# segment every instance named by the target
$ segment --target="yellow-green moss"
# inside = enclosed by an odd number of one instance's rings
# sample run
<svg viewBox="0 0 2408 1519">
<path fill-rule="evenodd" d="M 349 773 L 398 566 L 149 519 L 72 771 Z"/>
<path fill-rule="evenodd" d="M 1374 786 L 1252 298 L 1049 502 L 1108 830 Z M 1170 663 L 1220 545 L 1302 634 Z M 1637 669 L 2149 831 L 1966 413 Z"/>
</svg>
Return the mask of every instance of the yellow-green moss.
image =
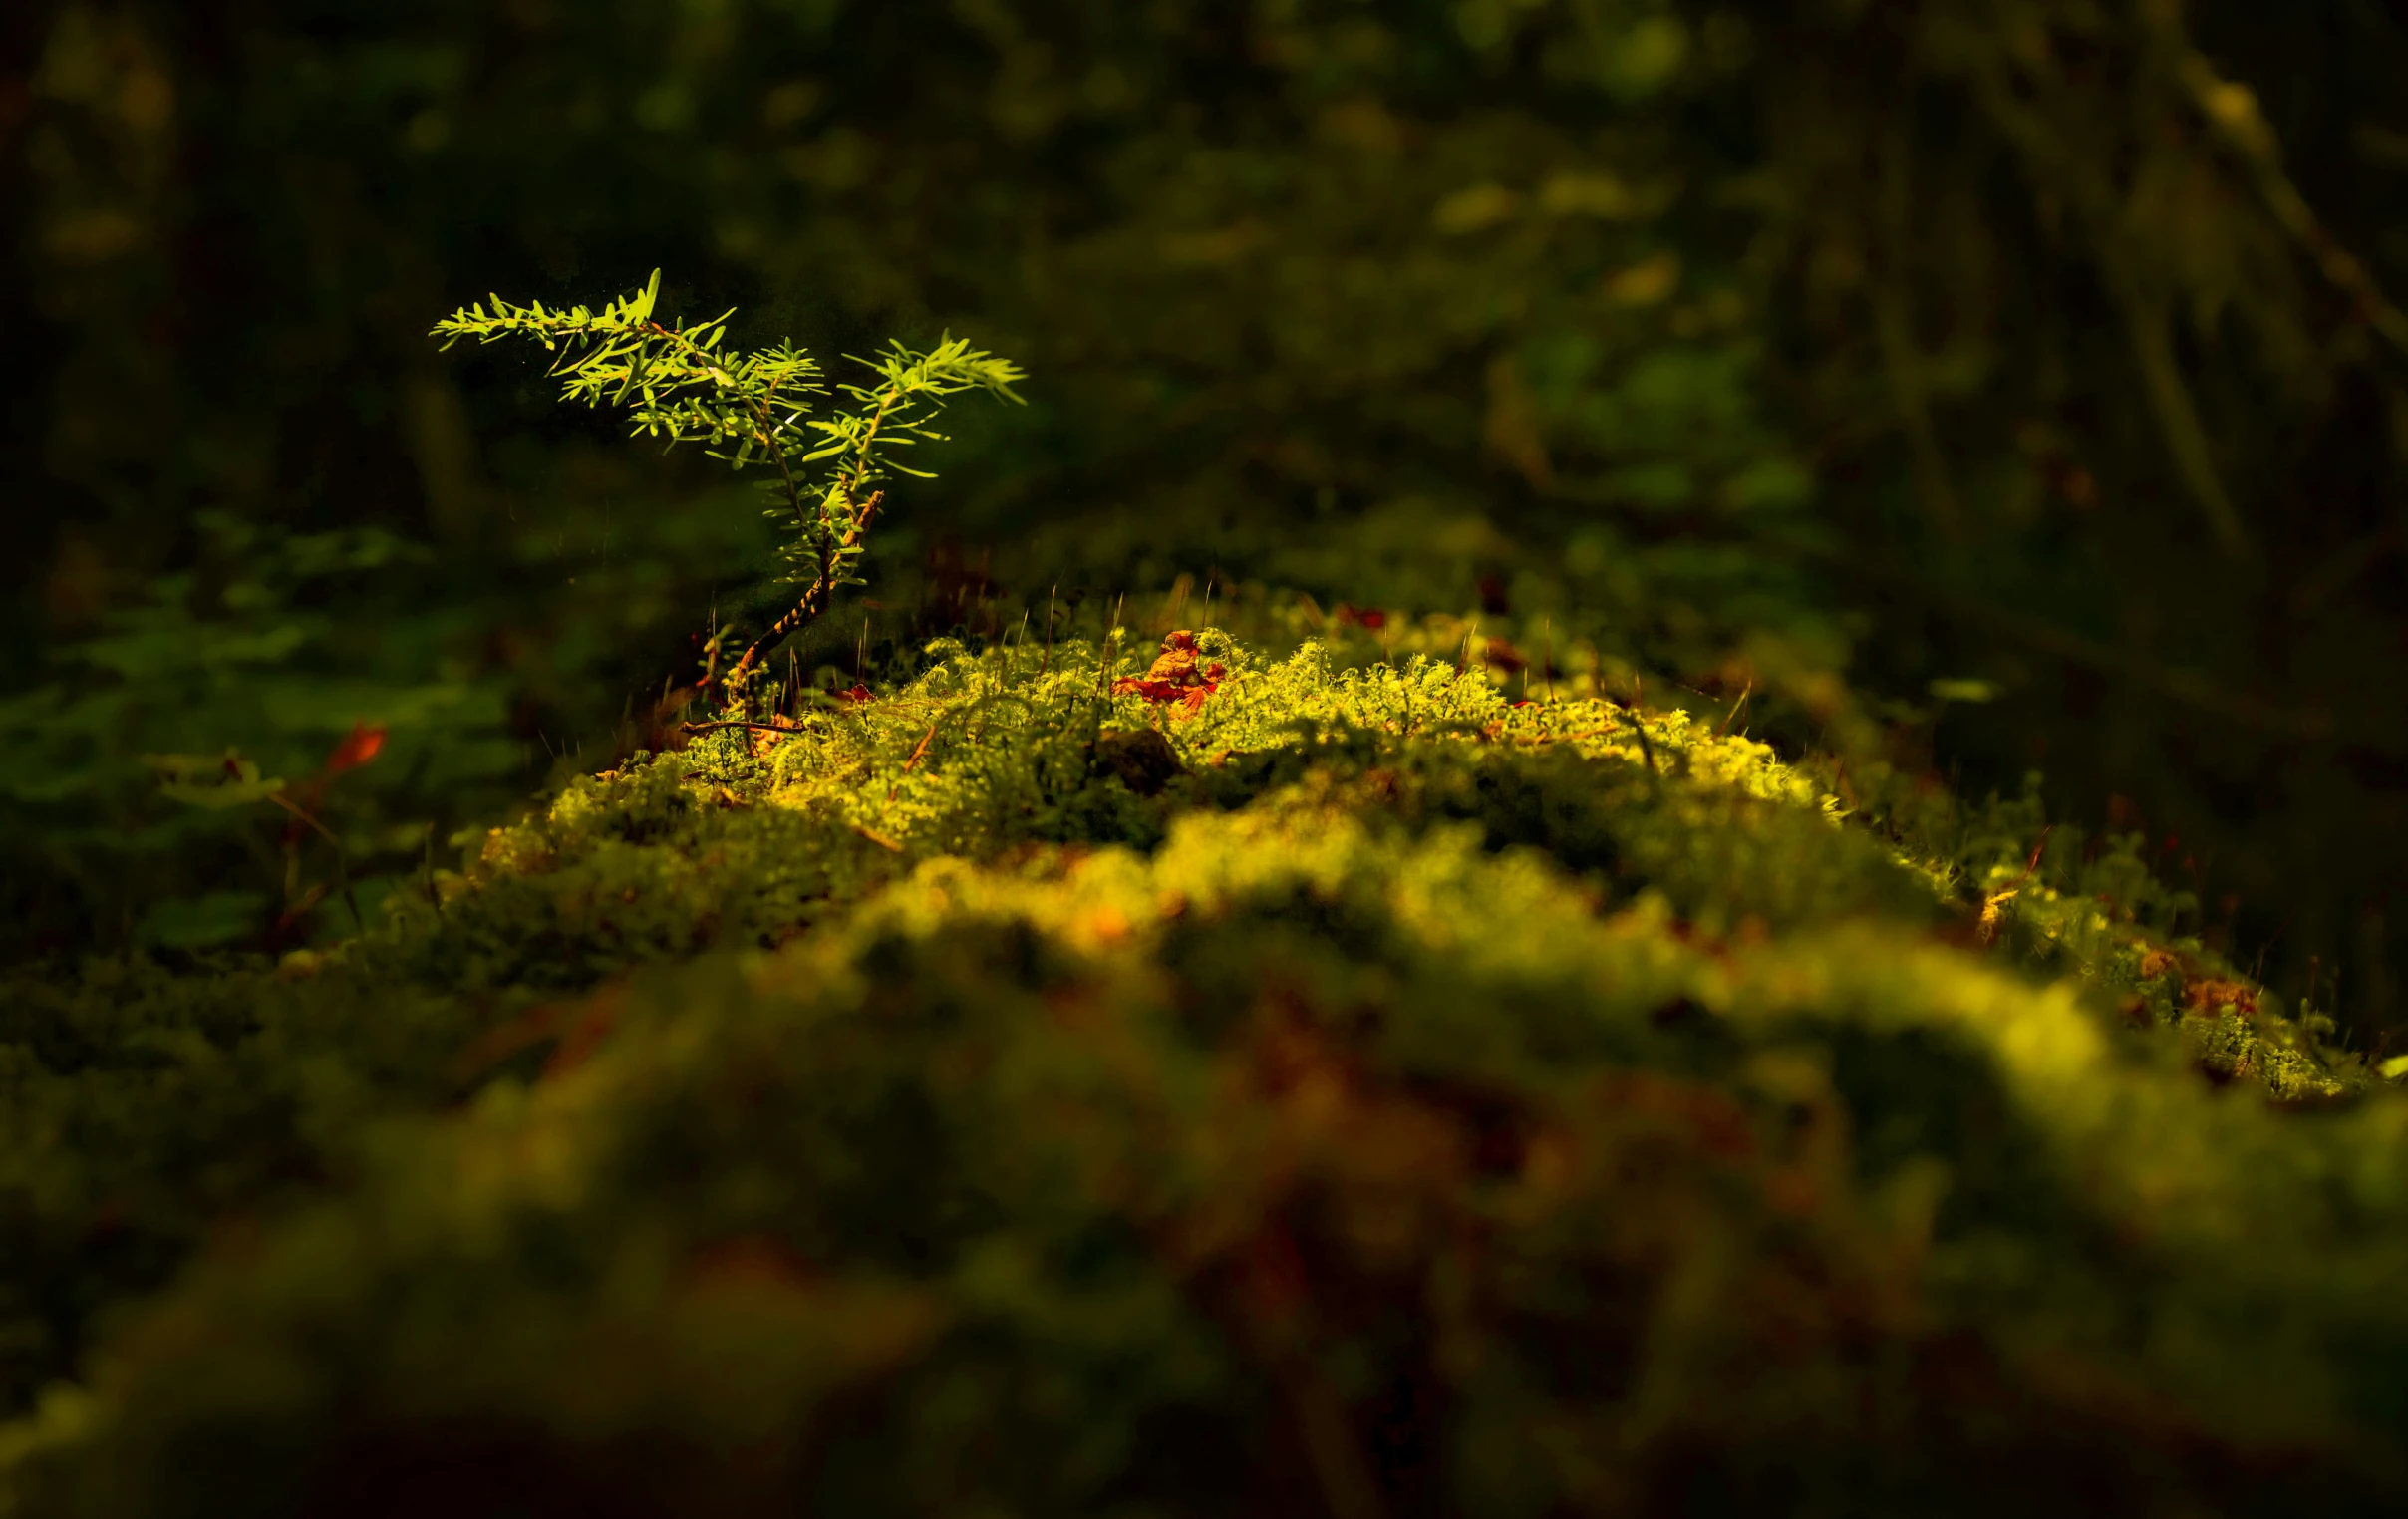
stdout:
<svg viewBox="0 0 2408 1519">
<path fill-rule="evenodd" d="M 8 1396 L 27 1415 L 0 1435 L 0 1492 L 27 1514 L 356 1511 L 403 1469 L 466 1472 L 411 1500 L 447 1510 L 513 1481 L 565 1512 L 826 1512 L 1239 1513 L 1294 1499 L 1311 1512 L 2025 1511 L 2037 1504 L 2263 1512 L 2372 1501 L 2399 1477 L 2408 1105 L 2171 927 L 2130 848 L 2040 849 L 2036 804 L 1913 800 L 1671 714 L 1584 699 L 1520 703 L 1443 663 L 1340 670 L 1318 645 L 1274 661 L 1204 634 L 1218 679 L 1195 705 L 1125 688 L 1152 650 L 941 648 L 909 687 L 776 727 L 728 727 L 570 787 L 338 951 L 200 980 L 121 968 L 17 1002 L 0 1029 Z"/>
</svg>

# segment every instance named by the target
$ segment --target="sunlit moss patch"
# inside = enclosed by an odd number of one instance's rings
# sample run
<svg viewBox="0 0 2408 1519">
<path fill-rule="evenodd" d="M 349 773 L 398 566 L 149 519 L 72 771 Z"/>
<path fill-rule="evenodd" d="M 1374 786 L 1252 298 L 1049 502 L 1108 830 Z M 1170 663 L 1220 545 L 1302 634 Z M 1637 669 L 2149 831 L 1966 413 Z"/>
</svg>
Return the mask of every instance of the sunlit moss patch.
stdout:
<svg viewBox="0 0 2408 1519">
<path fill-rule="evenodd" d="M 790 718 L 731 713 L 680 750 L 576 781 L 333 951 L 195 977 L 125 967 L 13 996 L 0 1029 L 0 1378 L 18 1420 L 0 1433 L 0 1489 L 23 1515 L 178 1513 L 196 1490 L 236 1512 L 367 1512 L 407 1472 L 418 1505 L 449 1510 L 508 1483 L 545 1512 L 1550 1512 L 1754 1504 L 1954 1513 L 2071 1500 L 2259 1509 L 2381 1492 L 2403 1432 L 2408 1105 L 2175 925 L 2129 850 L 2053 848 L 2030 797 L 1975 808 L 1779 754 L 1693 717 L 1587 697 L 1521 701 L 1445 661 L 1342 669 L 1318 644 L 1272 660 L 1207 629 L 1182 645 L 930 650 L 924 674 Z"/>
</svg>

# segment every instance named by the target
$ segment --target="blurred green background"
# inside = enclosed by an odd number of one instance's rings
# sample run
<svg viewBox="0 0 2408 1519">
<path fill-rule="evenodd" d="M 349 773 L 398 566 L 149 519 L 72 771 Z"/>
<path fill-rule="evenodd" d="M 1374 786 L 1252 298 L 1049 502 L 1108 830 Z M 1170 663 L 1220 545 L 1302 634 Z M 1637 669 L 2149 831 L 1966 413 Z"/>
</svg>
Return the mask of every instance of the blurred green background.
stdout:
<svg viewBox="0 0 2408 1519">
<path fill-rule="evenodd" d="M 953 329 L 1028 366 L 1030 410 L 962 408 L 941 482 L 907 492 L 877 553 L 867 622 L 830 621 L 794 662 L 861 666 L 954 625 L 991 632 L 1050 606 L 1229 586 L 1227 605 L 1460 615 L 1546 669 L 1643 672 L 1724 701 L 1754 690 L 1764 725 L 1982 793 L 2044 770 L 2053 809 L 2088 828 L 2145 832 L 2162 874 L 2199 895 L 2202 930 L 2294 995 L 2314 979 L 2365 1041 L 2398 1024 L 2408 925 L 2408 323 L 2382 292 L 2408 288 L 2408 21 L 2374 0 L 21 0 L 0 15 L 0 202 L 7 216 L 8 489 L 0 521 L 0 923 L 12 956 L 139 944 L 177 955 L 337 934 L 467 826 L 634 742 L 712 628 L 757 626 L 778 600 L 752 499 L 708 461 L 625 445 L 610 418 L 555 409 L 540 369 L 508 350 L 437 352 L 427 327 L 468 299 L 602 300 L 666 269 L 665 305 L 835 354 Z M 152 756 L 222 756 L 299 780 L 361 722 L 391 730 L 379 759 L 330 782 L 323 839 L 280 816 L 162 799 Z"/>
</svg>

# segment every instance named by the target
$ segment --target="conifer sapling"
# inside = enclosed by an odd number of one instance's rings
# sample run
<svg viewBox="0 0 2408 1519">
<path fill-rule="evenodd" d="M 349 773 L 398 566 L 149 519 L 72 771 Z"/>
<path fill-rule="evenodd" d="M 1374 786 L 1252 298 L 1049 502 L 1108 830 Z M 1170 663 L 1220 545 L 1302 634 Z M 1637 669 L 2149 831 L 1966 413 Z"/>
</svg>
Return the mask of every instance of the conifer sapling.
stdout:
<svg viewBox="0 0 2408 1519">
<path fill-rule="evenodd" d="M 859 583 L 858 558 L 885 496 L 878 483 L 890 474 L 933 477 L 895 461 L 891 452 L 944 438 L 930 426 L 950 396 L 978 388 L 1020 402 L 1012 387 L 1024 374 L 1015 364 L 946 334 L 929 352 L 894 342 L 875 358 L 855 359 L 874 375 L 869 384 L 838 383 L 832 389 L 850 405 L 823 417 L 811 415 L 814 402 L 831 394 L 813 357 L 788 342 L 749 353 L 723 346 L 732 312 L 693 326 L 656 319 L 661 274 L 655 269 L 645 289 L 602 306 L 546 310 L 539 301 L 520 307 L 499 298 L 459 309 L 432 329 L 447 349 L 464 337 L 486 343 L 523 336 L 560 355 L 551 372 L 562 379 L 563 400 L 630 407 L 633 433 L 699 444 L 737 469 L 758 462 L 775 471 L 758 486 L 775 501 L 765 514 L 791 525 L 794 535 L 782 549 L 802 592 L 797 604 L 751 645 L 728 676 L 729 686 L 740 691 L 765 651 L 822 615 L 839 587 Z"/>
</svg>

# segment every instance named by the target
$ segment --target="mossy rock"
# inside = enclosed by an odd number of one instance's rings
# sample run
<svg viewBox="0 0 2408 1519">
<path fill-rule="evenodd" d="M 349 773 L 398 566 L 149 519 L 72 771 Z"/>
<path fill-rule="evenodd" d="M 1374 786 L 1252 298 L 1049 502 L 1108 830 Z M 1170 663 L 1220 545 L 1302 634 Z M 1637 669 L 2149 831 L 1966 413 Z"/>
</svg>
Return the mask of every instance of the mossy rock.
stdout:
<svg viewBox="0 0 2408 1519">
<path fill-rule="evenodd" d="M 2199 946 L 2157 933 L 2130 854 L 2034 851 L 2031 804 L 1898 803 L 1687 718 L 1589 701 L 1516 703 L 1445 664 L 1339 671 L 1317 647 L 1275 663 L 1205 633 L 1216 680 L 1150 691 L 1119 650 L 937 651 L 910 687 L 791 724 L 729 727 L 572 787 L 340 951 L 200 977 L 119 966 L 14 997 L 0 1031 L 0 1371 L 20 1419 L 0 1429 L 0 1511 L 20 1515 L 1293 1514 L 2381 1512 L 2408 1472 L 2408 1104 Z"/>
</svg>

